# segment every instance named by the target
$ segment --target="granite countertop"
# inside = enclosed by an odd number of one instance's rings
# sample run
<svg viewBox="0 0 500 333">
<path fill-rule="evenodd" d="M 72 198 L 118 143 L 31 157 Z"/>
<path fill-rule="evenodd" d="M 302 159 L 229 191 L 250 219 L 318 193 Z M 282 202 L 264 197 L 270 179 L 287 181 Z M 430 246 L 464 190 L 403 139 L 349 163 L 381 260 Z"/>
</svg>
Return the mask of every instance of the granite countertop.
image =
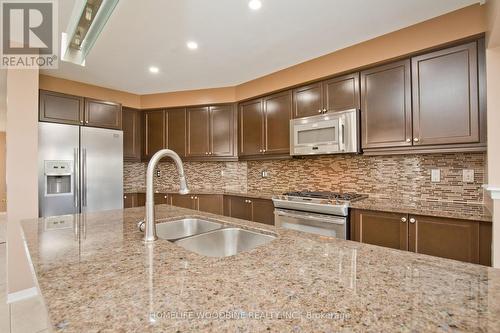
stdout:
<svg viewBox="0 0 500 333">
<path fill-rule="evenodd" d="M 477 221 L 492 222 L 492 217 L 491 213 L 484 204 L 478 203 L 467 203 L 417 200 L 409 199 L 408 200 L 389 198 L 384 198 L 369 196 L 369 197 L 349 203 L 351 208 L 389 212 L 451 218 Z M 253 198 L 270 199 L 275 195 L 280 195 L 283 193 L 270 193 L 250 191 L 220 191 L 203 189 L 199 190 L 193 189 L 192 193 L 201 194 L 217 194 L 249 197 Z M 170 189 L 156 190 L 157 193 L 178 193 L 174 190 Z M 125 193 L 145 193 L 145 189 L 129 190 Z"/>
<path fill-rule="evenodd" d="M 492 222 L 492 216 L 484 204 L 450 202 L 415 200 L 407 200 L 383 198 L 369 197 L 358 201 L 355 201 L 350 204 L 351 208 L 363 209 L 381 211 L 408 214 L 422 215 L 440 217 L 479 221 Z"/>
<path fill-rule="evenodd" d="M 163 332 L 172 331 L 235 332 L 313 332 L 327 331 L 364 332 L 368 331 L 433 332 L 495 332 L 500 331 L 500 270 L 461 262 L 293 231 L 241 220 L 159 204 L 156 210 L 158 218 L 172 219 L 185 216 L 199 216 L 274 234 L 278 237 L 270 243 L 232 257 L 212 258 L 198 255 L 162 239 L 151 245 L 145 245 L 135 223 L 143 217 L 143 209 L 139 208 L 72 216 L 67 216 L 70 224 L 54 223 L 52 218 L 23 221 L 24 235 L 37 279 L 50 319 L 56 332 Z"/>
</svg>

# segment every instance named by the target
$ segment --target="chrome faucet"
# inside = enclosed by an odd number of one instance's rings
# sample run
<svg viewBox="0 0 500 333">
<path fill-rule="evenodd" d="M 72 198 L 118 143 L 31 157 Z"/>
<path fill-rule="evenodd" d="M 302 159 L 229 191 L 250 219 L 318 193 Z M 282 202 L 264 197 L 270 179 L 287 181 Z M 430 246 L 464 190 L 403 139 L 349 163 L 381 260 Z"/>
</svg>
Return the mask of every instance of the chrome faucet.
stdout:
<svg viewBox="0 0 500 333">
<path fill-rule="evenodd" d="M 167 149 L 163 149 L 153 155 L 147 167 L 146 186 L 146 205 L 145 228 L 144 242 L 154 242 L 157 238 L 155 224 L 155 212 L 153 182 L 154 171 L 158 163 L 163 157 L 168 156 L 174 160 L 179 174 L 180 187 L 179 194 L 188 194 L 189 191 L 184 173 L 183 163 L 177 153 L 172 150 Z"/>
</svg>

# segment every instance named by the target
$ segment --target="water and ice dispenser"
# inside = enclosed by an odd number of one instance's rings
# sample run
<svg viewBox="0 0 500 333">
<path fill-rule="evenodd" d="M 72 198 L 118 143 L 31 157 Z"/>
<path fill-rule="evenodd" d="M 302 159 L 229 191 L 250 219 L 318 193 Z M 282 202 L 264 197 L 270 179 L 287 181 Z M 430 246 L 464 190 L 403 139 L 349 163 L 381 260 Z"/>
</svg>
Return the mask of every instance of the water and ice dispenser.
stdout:
<svg viewBox="0 0 500 333">
<path fill-rule="evenodd" d="M 73 194 L 73 190 L 72 186 L 73 182 L 73 171 L 72 165 L 73 161 L 67 160 L 60 160 L 56 161 L 52 160 L 45 160 L 44 171 L 45 169 L 45 196 L 52 196 L 71 195 Z"/>
</svg>

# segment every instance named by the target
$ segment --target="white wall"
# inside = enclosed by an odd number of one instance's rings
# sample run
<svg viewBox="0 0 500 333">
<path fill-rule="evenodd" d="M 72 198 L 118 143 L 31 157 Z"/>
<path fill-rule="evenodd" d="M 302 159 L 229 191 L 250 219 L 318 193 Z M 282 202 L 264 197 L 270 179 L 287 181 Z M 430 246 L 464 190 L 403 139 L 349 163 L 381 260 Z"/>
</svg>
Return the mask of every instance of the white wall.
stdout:
<svg viewBox="0 0 500 333">
<path fill-rule="evenodd" d="M 7 209 L 7 279 L 9 296 L 13 293 L 29 289 L 34 287 L 32 276 L 25 253 L 24 244 L 21 237 L 19 220 L 30 218 L 36 218 L 38 214 L 37 162 L 38 146 L 38 69 L 8 69 L 7 74 L 7 143 L 6 151 Z"/>
</svg>

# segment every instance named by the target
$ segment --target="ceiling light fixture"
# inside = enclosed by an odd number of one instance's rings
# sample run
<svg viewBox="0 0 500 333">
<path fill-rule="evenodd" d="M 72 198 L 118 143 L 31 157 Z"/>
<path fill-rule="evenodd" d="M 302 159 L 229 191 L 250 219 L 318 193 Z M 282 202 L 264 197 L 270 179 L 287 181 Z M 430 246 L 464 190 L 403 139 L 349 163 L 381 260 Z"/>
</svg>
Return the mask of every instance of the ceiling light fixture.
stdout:
<svg viewBox="0 0 500 333">
<path fill-rule="evenodd" d="M 196 42 L 192 41 L 188 41 L 186 45 L 187 45 L 187 46 L 190 50 L 194 50 L 198 48 L 198 44 Z"/>
<path fill-rule="evenodd" d="M 149 70 L 151 73 L 155 73 L 155 74 L 159 72 L 159 68 L 155 66 L 151 66 L 150 65 Z"/>
<path fill-rule="evenodd" d="M 75 0 L 75 4 L 66 30 L 62 33 L 61 44 L 61 60 L 84 66 L 86 57 L 94 45 L 102 30 L 117 4 L 119 0 Z"/>
<path fill-rule="evenodd" d="M 262 2 L 259 0 L 252 0 L 250 1 L 249 1 L 248 5 L 250 9 L 255 10 L 259 10 L 262 6 Z"/>
</svg>

